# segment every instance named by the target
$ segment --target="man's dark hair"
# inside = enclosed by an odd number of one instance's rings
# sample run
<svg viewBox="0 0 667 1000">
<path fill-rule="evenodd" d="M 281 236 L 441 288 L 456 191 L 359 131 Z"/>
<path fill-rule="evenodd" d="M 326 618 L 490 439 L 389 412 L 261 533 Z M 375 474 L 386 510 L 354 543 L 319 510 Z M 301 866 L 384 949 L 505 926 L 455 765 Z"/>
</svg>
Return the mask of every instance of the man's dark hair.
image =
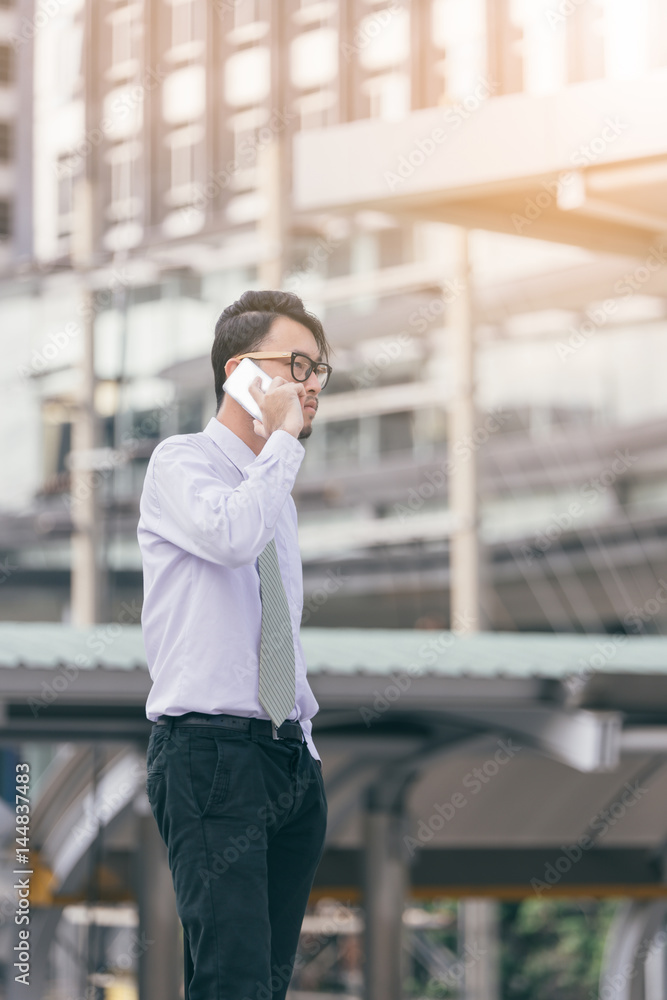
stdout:
<svg viewBox="0 0 667 1000">
<path fill-rule="evenodd" d="M 238 300 L 224 309 L 216 324 L 211 359 L 214 373 L 217 410 L 222 405 L 223 395 L 222 385 L 226 379 L 225 366 L 230 358 L 257 350 L 268 333 L 274 320 L 281 316 L 286 316 L 300 323 L 310 330 L 316 340 L 321 361 L 328 361 L 329 347 L 321 322 L 316 316 L 306 310 L 301 299 L 294 293 L 276 290 L 248 290 L 243 293 Z"/>
</svg>

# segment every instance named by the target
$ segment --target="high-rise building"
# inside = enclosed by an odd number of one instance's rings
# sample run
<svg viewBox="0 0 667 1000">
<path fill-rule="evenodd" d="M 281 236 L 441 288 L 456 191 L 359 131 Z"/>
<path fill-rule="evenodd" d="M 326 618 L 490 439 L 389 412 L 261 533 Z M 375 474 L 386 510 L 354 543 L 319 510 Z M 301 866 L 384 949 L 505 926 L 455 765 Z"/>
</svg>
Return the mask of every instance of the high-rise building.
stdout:
<svg viewBox="0 0 667 1000">
<path fill-rule="evenodd" d="M 526 163 L 513 149 L 528 149 L 536 163 L 550 134 L 567 134 L 572 169 L 607 163 L 649 122 L 664 141 L 664 127 L 655 117 L 667 80 L 666 0 L 517 3 L 509 0 L 139 0 L 53 1 L 0 11 L 9 85 L 0 81 L 0 156 L 5 128 L 14 168 L 0 164 L 0 239 L 6 202 L 0 334 L 8 389 L 0 403 L 6 476 L 0 490 L 0 552 L 6 568 L 0 613 L 6 618 L 68 619 L 73 505 L 70 455 L 86 338 L 94 328 L 96 448 L 90 456 L 100 520 L 101 617 L 110 620 L 141 597 L 141 570 L 135 534 L 139 493 L 151 449 L 166 434 L 199 430 L 215 410 L 209 354 L 215 317 L 247 287 L 282 287 L 296 291 L 322 319 L 334 347 L 334 376 L 326 390 L 297 486 L 306 595 L 305 624 L 445 627 L 450 619 L 448 461 L 479 460 L 484 624 L 501 629 L 660 630 L 665 608 L 644 612 L 667 568 L 663 544 L 667 462 L 662 443 L 667 415 L 660 380 L 665 354 L 664 261 L 644 279 L 641 259 L 604 240 L 562 242 L 524 182 Z M 515 226 L 494 225 L 491 211 L 465 204 L 459 215 L 402 204 L 402 184 L 430 154 L 418 122 L 439 111 L 443 147 L 464 178 L 495 162 L 515 191 Z M 452 396 L 451 333 L 458 281 L 455 223 L 470 228 L 479 425 L 477 439 L 448 442 L 447 412 Z M 385 198 L 363 190 L 370 129 L 387 127 Z M 592 89 L 607 112 L 580 125 L 567 115 Z M 617 94 L 642 85 L 656 100 L 634 118 Z M 340 135 L 346 152 L 343 165 L 312 154 Z M 628 201 L 636 213 L 663 210 L 645 204 L 630 177 Z M 457 162 L 455 140 L 476 136 L 470 162 Z M 506 115 L 514 131 L 486 129 L 490 108 Z"/>
</svg>

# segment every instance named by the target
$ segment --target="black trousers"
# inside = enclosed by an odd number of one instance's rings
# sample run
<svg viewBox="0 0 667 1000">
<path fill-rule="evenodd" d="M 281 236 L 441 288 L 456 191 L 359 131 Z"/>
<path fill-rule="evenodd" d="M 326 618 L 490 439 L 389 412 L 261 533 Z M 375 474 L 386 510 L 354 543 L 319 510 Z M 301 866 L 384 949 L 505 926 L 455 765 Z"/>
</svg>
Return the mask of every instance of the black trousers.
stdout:
<svg viewBox="0 0 667 1000">
<path fill-rule="evenodd" d="M 153 725 L 147 752 L 147 793 L 161 836 L 167 847 L 178 912 L 183 927 L 185 960 L 185 1000 L 284 1000 L 293 970 L 301 926 L 316 869 L 324 850 L 327 804 L 320 768 L 304 741 L 275 739 L 254 733 L 240 733 L 218 727 Z"/>
</svg>

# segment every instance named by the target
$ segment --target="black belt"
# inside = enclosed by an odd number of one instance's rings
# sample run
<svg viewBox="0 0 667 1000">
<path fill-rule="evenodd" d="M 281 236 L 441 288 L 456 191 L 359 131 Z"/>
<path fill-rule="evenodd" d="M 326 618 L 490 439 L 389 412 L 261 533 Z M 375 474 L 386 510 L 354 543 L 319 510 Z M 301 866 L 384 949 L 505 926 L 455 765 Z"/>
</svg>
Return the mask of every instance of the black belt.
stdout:
<svg viewBox="0 0 667 1000">
<path fill-rule="evenodd" d="M 177 716 L 161 715 L 154 724 L 159 725 L 185 726 L 189 725 L 202 726 L 212 726 L 230 729 L 239 732 L 249 732 L 255 735 L 262 735 L 278 739 L 296 739 L 303 743 L 305 738 L 299 721 L 290 722 L 286 721 L 276 728 L 271 720 L 223 714 L 205 714 L 192 712 Z"/>
</svg>

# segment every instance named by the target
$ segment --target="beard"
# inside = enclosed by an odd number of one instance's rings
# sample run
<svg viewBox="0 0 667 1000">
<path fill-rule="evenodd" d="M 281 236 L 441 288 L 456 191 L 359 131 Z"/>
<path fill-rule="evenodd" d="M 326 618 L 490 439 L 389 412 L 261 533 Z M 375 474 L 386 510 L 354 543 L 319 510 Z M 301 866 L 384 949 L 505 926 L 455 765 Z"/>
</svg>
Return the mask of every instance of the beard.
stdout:
<svg viewBox="0 0 667 1000">
<path fill-rule="evenodd" d="M 312 424 L 308 426 L 304 425 L 298 436 L 298 440 L 307 439 L 311 435 L 312 431 Z"/>
</svg>

